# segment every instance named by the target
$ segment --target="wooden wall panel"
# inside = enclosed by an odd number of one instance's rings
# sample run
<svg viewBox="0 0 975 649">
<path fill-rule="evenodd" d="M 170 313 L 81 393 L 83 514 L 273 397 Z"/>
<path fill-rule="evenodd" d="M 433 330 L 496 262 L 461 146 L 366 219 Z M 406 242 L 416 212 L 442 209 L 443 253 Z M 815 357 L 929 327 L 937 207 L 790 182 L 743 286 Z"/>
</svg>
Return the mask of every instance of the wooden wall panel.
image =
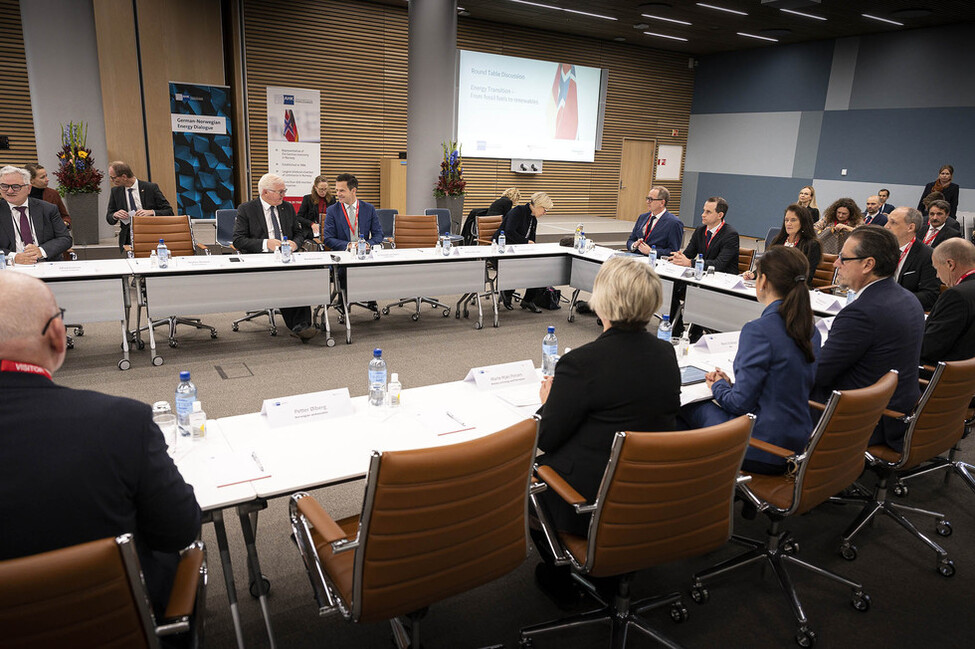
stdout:
<svg viewBox="0 0 975 649">
<path fill-rule="evenodd" d="M 19 167 L 26 163 L 38 161 L 37 154 L 22 27 L 19 0 L 0 0 L 0 53 L 0 69 L 4 70 L 0 77 L 0 124 L 0 135 L 9 136 L 10 150 L 0 150 L 0 166 L 11 164 Z"/>
<path fill-rule="evenodd" d="M 267 169 L 266 86 L 271 85 L 319 89 L 322 94 L 322 169 L 329 177 L 345 170 L 359 176 L 361 199 L 378 203 L 380 158 L 406 150 L 408 16 L 405 8 L 357 2 L 298 0 L 272 8 L 259 0 L 243 0 L 245 53 L 251 153 L 252 191 L 256 196 L 256 181 Z M 542 176 L 521 176 L 510 172 L 510 161 L 465 158 L 465 174 L 468 184 L 467 208 L 486 206 L 506 188 L 516 184 L 524 194 L 545 190 L 553 196 L 556 213 L 615 217 L 623 136 L 654 139 L 659 143 L 686 146 L 693 82 L 686 55 L 482 21 L 459 18 L 458 48 L 583 65 L 610 69 L 602 148 L 593 163 L 545 162 Z M 671 192 L 670 208 L 676 212 L 680 202 L 680 181 L 665 184 Z M 287 39 L 281 38 L 280 24 L 288 24 Z M 677 137 L 670 136 L 673 128 L 680 129 Z"/>
</svg>

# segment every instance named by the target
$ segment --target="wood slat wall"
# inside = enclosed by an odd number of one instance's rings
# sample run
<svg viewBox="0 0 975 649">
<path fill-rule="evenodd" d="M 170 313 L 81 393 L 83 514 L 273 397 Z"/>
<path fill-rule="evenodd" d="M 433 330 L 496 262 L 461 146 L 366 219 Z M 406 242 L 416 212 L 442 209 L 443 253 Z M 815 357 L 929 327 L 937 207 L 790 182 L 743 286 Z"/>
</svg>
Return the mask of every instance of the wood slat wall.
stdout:
<svg viewBox="0 0 975 649">
<path fill-rule="evenodd" d="M 9 136 L 10 150 L 0 150 L 0 166 L 11 164 L 18 166 L 37 160 L 37 154 L 20 10 L 19 0 L 0 0 L 0 67 L 4 72 L 0 77 L 0 135 Z"/>
<path fill-rule="evenodd" d="M 256 182 L 267 169 L 266 87 L 270 85 L 319 89 L 322 97 L 322 171 L 331 177 L 344 170 L 359 177 L 361 199 L 378 204 L 380 158 L 406 151 L 408 16 L 406 8 L 356 2 L 296 0 L 284 6 L 271 7 L 259 0 L 243 0 L 244 37 L 251 154 L 252 194 L 256 196 Z M 659 144 L 686 144 L 694 74 L 688 67 L 686 55 L 463 18 L 458 23 L 458 48 L 553 61 L 561 60 L 610 70 L 602 145 L 593 163 L 545 162 L 541 176 L 521 176 L 510 172 L 510 160 L 465 159 L 465 176 L 469 184 L 465 209 L 487 205 L 506 188 L 516 184 L 524 194 L 545 190 L 553 196 L 556 213 L 615 217 L 623 137 L 652 138 Z M 663 184 L 671 191 L 670 207 L 675 213 L 680 203 L 680 181 Z M 673 128 L 680 129 L 677 138 L 671 135 Z"/>
</svg>

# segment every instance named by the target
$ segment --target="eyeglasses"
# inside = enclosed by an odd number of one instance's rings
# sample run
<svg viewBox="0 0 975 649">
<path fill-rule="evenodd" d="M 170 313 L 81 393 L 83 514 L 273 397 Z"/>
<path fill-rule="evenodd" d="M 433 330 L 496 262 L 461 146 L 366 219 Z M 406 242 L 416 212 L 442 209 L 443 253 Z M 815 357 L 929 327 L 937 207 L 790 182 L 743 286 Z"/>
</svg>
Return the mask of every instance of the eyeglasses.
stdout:
<svg viewBox="0 0 975 649">
<path fill-rule="evenodd" d="M 847 262 L 857 260 L 863 260 L 868 258 L 867 256 L 863 256 L 845 257 L 840 254 L 837 258 L 841 265 Z"/>
<path fill-rule="evenodd" d="M 278 190 L 274 189 L 268 189 L 264 191 L 266 191 L 270 193 L 275 193 L 281 196 L 285 195 L 287 190 L 285 189 Z"/>
<path fill-rule="evenodd" d="M 19 184 L 15 184 L 11 185 L 7 184 L 0 184 L 0 190 L 4 191 L 8 191 L 19 192 L 22 188 L 27 187 L 27 185 Z"/>
<path fill-rule="evenodd" d="M 65 312 L 65 308 L 59 308 L 59 312 L 55 314 L 49 318 L 42 329 L 41 336 L 44 336 L 49 327 L 54 320 L 58 318 L 62 318 Z"/>
<path fill-rule="evenodd" d="M 649 196 L 647 196 L 646 199 L 647 202 L 652 202 L 658 200 L 664 200 L 661 198 L 656 198 Z"/>
</svg>

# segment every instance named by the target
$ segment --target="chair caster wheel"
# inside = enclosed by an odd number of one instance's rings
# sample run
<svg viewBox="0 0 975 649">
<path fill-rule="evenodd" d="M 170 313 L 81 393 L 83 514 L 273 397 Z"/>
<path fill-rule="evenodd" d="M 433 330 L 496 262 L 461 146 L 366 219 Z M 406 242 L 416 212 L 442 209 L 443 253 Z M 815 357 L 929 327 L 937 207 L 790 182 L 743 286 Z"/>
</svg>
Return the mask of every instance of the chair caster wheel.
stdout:
<svg viewBox="0 0 975 649">
<path fill-rule="evenodd" d="M 789 555 L 797 555 L 799 552 L 799 545 L 797 541 L 791 539 L 782 544 L 782 553 Z"/>
<path fill-rule="evenodd" d="M 518 645 L 519 649 L 533 649 L 534 645 L 532 640 L 530 637 L 520 638 Z"/>
<path fill-rule="evenodd" d="M 691 599 L 697 604 L 702 605 L 709 601 L 709 590 L 703 586 L 693 586 L 690 592 Z"/>
<path fill-rule="evenodd" d="M 415 314 L 411 314 L 411 319 L 415 322 L 417 322 L 419 319 L 419 314 L 417 313 L 413 313 Z"/>
<path fill-rule="evenodd" d="M 571 315 L 569 316 L 568 316 L 567 320 L 569 323 L 573 323 L 575 320 L 575 315 Z"/>
<path fill-rule="evenodd" d="M 66 344 L 67 348 L 70 349 L 74 349 L 74 342 L 70 340 L 68 340 Z"/>
<path fill-rule="evenodd" d="M 276 337 L 277 335 L 277 329 L 275 328 L 270 330 L 270 334 L 272 337 Z"/>
<path fill-rule="evenodd" d="M 457 311 L 455 314 L 455 319 L 460 319 L 461 315 L 460 311 Z"/>
<path fill-rule="evenodd" d="M 137 349 L 141 351 L 145 349 L 145 342 L 140 339 L 136 342 Z"/>
<path fill-rule="evenodd" d="M 259 594 L 256 581 L 251 581 L 249 587 L 249 591 L 252 597 L 257 598 L 259 597 Z M 262 574 L 260 577 L 265 595 L 269 593 L 270 589 L 270 581 Z"/>
<path fill-rule="evenodd" d="M 955 567 L 953 561 L 949 559 L 945 559 L 939 563 L 938 569 L 938 573 L 945 577 L 950 577 L 954 576 L 955 572 Z"/>
<path fill-rule="evenodd" d="M 444 309 L 443 312 L 443 317 L 447 318 L 450 314 L 450 309 Z"/>
<path fill-rule="evenodd" d="M 815 646 L 816 640 L 816 634 L 811 629 L 805 628 L 800 628 L 795 637 L 795 642 L 801 647 L 807 648 Z"/>
<path fill-rule="evenodd" d="M 335 344 L 335 339 L 329 336 L 326 340 L 326 346 L 329 347 L 334 347 L 336 343 Z"/>
<path fill-rule="evenodd" d="M 170 339 L 168 345 L 172 348 L 177 348 L 178 346 L 178 341 L 174 339 Z"/>
<path fill-rule="evenodd" d="M 79 326 L 74 329 L 74 334 L 79 337 L 83 337 L 85 333 L 84 327 L 83 326 Z"/>
<path fill-rule="evenodd" d="M 235 322 L 232 326 L 232 330 L 235 332 L 239 331 L 239 325 L 236 323 Z"/>
<path fill-rule="evenodd" d="M 682 623 L 688 619 L 689 615 L 688 609 L 681 603 L 677 602 L 670 607 L 670 614 L 671 620 L 675 623 Z"/>
<path fill-rule="evenodd" d="M 897 483 L 899 484 L 895 484 L 892 490 L 894 494 L 899 497 L 905 497 L 909 494 L 909 490 L 907 486 L 901 483 Z"/>
<path fill-rule="evenodd" d="M 118 368 L 123 371 L 128 370 L 130 367 L 130 361 L 127 359 L 121 359 L 118 363 Z"/>
<path fill-rule="evenodd" d="M 953 530 L 950 522 L 946 520 L 938 520 L 936 529 L 938 534 L 943 537 L 951 536 Z"/>
<path fill-rule="evenodd" d="M 840 546 L 839 551 L 840 555 L 847 561 L 854 561 L 857 557 L 857 550 L 856 546 L 851 543 L 845 543 Z"/>
<path fill-rule="evenodd" d="M 159 356 L 154 356 L 151 361 L 153 366 L 159 366 L 163 365 L 164 361 L 163 357 Z"/>
<path fill-rule="evenodd" d="M 381 317 L 380 313 L 377 311 L 376 310 L 373 314 L 374 321 L 375 320 L 379 320 Z"/>
<path fill-rule="evenodd" d="M 339 316 L 338 321 L 340 325 L 344 325 L 345 323 L 345 319 L 343 316 Z"/>
<path fill-rule="evenodd" d="M 212 331 L 210 334 L 211 339 L 215 339 L 219 336 L 218 335 L 216 331 Z"/>
<path fill-rule="evenodd" d="M 871 602 L 871 598 L 868 595 L 861 591 L 855 591 L 851 602 L 852 606 L 858 611 L 865 612 L 869 610 Z"/>
<path fill-rule="evenodd" d="M 483 324 L 481 323 L 475 323 L 474 325 L 474 329 L 476 330 L 480 330 L 483 328 Z"/>
<path fill-rule="evenodd" d="M 384 315 L 388 316 L 390 312 L 389 308 L 387 307 L 383 307 L 382 310 L 382 315 Z"/>
</svg>

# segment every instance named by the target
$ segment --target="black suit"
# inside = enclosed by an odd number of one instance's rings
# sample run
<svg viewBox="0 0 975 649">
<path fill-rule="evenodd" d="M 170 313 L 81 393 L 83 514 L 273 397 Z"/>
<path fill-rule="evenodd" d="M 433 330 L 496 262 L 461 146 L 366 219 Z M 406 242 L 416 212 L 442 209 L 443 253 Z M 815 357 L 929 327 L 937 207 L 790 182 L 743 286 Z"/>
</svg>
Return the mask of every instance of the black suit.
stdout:
<svg viewBox="0 0 975 649">
<path fill-rule="evenodd" d="M 897 280 L 900 285 L 916 296 L 925 311 L 929 311 L 935 303 L 940 293 L 941 283 L 931 262 L 932 250 L 916 239 L 907 254 L 900 274 Z"/>
<path fill-rule="evenodd" d="M 617 431 L 665 431 L 674 429 L 680 404 L 680 376 L 673 347 L 646 331 L 632 332 L 611 328 L 592 342 L 575 349 L 562 357 L 557 366 L 550 394 L 540 411 L 539 448 L 546 453 L 539 460 L 539 464 L 552 466 L 581 494 L 591 501 L 595 496 L 609 457 L 613 437 Z M 588 518 L 574 514 L 573 510 L 550 490 L 541 495 L 557 528 L 585 536 Z"/>
<path fill-rule="evenodd" d="M 716 272 L 738 274 L 739 246 L 740 246 L 739 233 L 726 221 L 712 238 L 710 245 L 706 244 L 707 228 L 703 225 L 699 226 L 692 235 L 688 245 L 683 252 L 684 256 L 692 260 L 692 264 L 698 254 L 703 254 L 705 262 L 705 269 L 711 265 L 715 266 Z"/>
<path fill-rule="evenodd" d="M 880 208 L 880 212 L 884 214 L 890 214 L 895 208 L 892 204 L 888 203 L 884 203 Z"/>
<path fill-rule="evenodd" d="M 926 320 L 920 358 L 922 363 L 932 365 L 940 361 L 966 360 L 975 356 L 975 275 L 970 275 L 959 284 L 941 294 Z"/>
<path fill-rule="evenodd" d="M 147 181 L 141 181 L 137 181 L 139 197 L 141 201 L 142 209 L 151 210 L 158 216 L 168 216 L 175 215 L 172 208 L 157 184 Z M 114 186 L 111 190 L 106 217 L 107 222 L 111 225 L 115 225 L 119 220 L 113 214 L 119 210 L 130 211 L 127 188 L 123 186 Z M 123 251 L 124 245 L 131 244 L 130 229 L 130 224 L 121 223 L 118 240 L 119 249 Z"/>
<path fill-rule="evenodd" d="M 233 247 L 242 253 L 264 253 L 264 240 L 275 237 L 269 234 L 262 200 L 258 198 L 239 205 L 233 233 Z M 304 240 L 303 232 L 292 205 L 283 201 L 276 209 L 282 237 L 287 237 L 289 241 L 294 241 L 299 250 Z M 308 325 L 311 321 L 311 309 L 307 307 L 282 307 L 280 311 L 287 327 L 293 330 L 299 325 Z"/>
<path fill-rule="evenodd" d="M 961 232 L 960 225 L 955 219 L 948 218 L 943 226 L 931 243 L 927 244 L 932 249 L 936 247 L 944 241 L 950 238 L 959 237 L 963 236 Z M 925 223 L 916 234 L 919 241 L 923 242 L 929 230 L 929 224 Z"/>
<path fill-rule="evenodd" d="M 177 551 L 190 544 L 199 534 L 201 513 L 192 488 L 186 484 L 167 453 L 163 435 L 152 421 L 150 406 L 133 400 L 58 386 L 45 376 L 5 371 L 0 374 L 0 422 L 0 444 L 4 448 L 0 456 L 0 560 L 24 556 L 125 533 L 134 533 L 148 588 L 157 608 L 164 604 L 175 570 Z"/>
<path fill-rule="evenodd" d="M 27 203 L 29 218 L 32 223 L 36 237 L 35 244 L 42 248 L 48 260 L 58 260 L 72 245 L 71 235 L 56 206 L 48 202 L 29 197 Z M 4 200 L 0 200 L 0 247 L 6 255 L 16 254 L 17 246 L 17 235 L 13 223 L 9 204 Z"/>
</svg>

